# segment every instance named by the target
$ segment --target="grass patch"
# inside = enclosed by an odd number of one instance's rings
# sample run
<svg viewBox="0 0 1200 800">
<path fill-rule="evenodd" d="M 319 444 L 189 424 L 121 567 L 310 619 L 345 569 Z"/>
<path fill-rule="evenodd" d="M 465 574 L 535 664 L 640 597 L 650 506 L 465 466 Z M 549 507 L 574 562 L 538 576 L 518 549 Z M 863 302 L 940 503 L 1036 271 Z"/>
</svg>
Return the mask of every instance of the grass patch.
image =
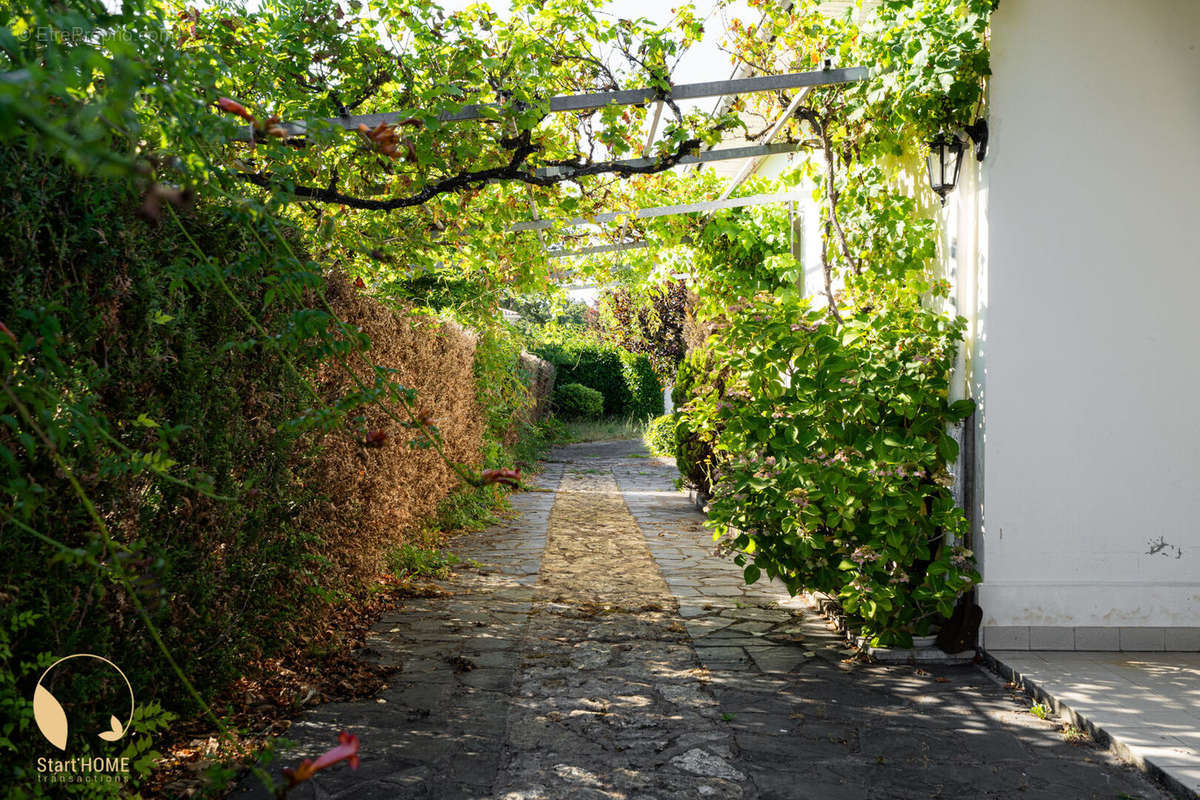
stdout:
<svg viewBox="0 0 1200 800">
<path fill-rule="evenodd" d="M 500 521 L 500 513 L 509 507 L 505 490 L 495 486 L 462 488 L 447 496 L 439 505 L 432 527 L 440 533 L 469 532 L 482 530 Z"/>
<path fill-rule="evenodd" d="M 1064 724 L 1061 732 L 1065 741 L 1068 743 L 1078 745 L 1091 744 L 1093 741 L 1091 735 L 1085 730 L 1071 724 Z"/>
<path fill-rule="evenodd" d="M 500 521 L 502 514 L 509 509 L 506 490 L 496 486 L 462 488 L 452 493 L 439 503 L 436 516 L 409 541 L 389 548 L 384 555 L 388 571 L 398 579 L 423 578 L 447 579 L 455 566 L 478 567 L 478 563 L 469 559 L 463 559 L 443 548 L 451 533 L 479 531 Z"/>
<path fill-rule="evenodd" d="M 587 420 L 564 422 L 562 443 L 579 443 L 596 441 L 641 439 L 647 422 L 632 418 L 610 417 L 605 419 L 588 421 Z"/>
<path fill-rule="evenodd" d="M 428 549 L 412 544 L 405 543 L 388 551 L 386 556 L 388 569 L 398 578 L 415 577 L 444 579 L 449 577 L 453 567 L 463 563 L 462 559 L 450 552 L 432 548 Z"/>
</svg>

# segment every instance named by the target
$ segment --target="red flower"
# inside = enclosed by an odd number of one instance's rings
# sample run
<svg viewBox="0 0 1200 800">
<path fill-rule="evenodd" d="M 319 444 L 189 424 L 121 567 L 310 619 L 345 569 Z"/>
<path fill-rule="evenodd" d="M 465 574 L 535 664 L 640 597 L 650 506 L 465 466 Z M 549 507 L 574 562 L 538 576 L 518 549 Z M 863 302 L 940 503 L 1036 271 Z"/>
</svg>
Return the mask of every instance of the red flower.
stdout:
<svg viewBox="0 0 1200 800">
<path fill-rule="evenodd" d="M 316 760 L 304 759 L 296 769 L 284 769 L 283 773 L 288 780 L 290 787 L 311 779 L 315 773 L 339 762 L 345 760 L 352 769 L 357 769 L 359 764 L 359 738 L 344 731 L 338 735 L 339 745 L 329 750 L 320 756 Z"/>
<path fill-rule="evenodd" d="M 229 98 L 221 97 L 216 101 L 216 105 L 223 111 L 236 115 L 250 122 L 254 123 L 254 116 L 241 104 Z"/>
<path fill-rule="evenodd" d="M 515 470 L 505 469 L 491 469 L 483 472 L 481 476 L 483 484 L 501 484 L 510 486 L 514 488 L 519 488 L 521 479 L 521 473 L 519 469 Z"/>
<path fill-rule="evenodd" d="M 355 286 L 360 289 L 365 289 L 366 287 L 365 283 L 361 277 L 356 277 L 354 283 Z"/>
</svg>

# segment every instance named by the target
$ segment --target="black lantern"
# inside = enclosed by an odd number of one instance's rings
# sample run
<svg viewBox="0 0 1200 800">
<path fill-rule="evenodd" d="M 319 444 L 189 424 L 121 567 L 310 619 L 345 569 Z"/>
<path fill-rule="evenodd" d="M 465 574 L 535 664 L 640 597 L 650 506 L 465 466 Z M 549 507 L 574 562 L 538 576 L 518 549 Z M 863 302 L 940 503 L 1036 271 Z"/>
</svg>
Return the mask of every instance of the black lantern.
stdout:
<svg viewBox="0 0 1200 800">
<path fill-rule="evenodd" d="M 963 149 L 967 136 L 975 143 L 975 155 L 977 160 L 982 162 L 987 152 L 988 138 L 988 128 L 986 120 L 977 119 L 973 124 L 963 127 L 961 134 L 942 133 L 928 143 L 927 168 L 931 187 L 939 196 L 944 204 L 946 194 L 955 188 L 961 168 Z"/>
<path fill-rule="evenodd" d="M 946 194 L 955 188 L 961 167 L 963 144 L 958 137 L 943 133 L 928 143 L 929 152 L 926 157 L 928 174 L 931 187 L 944 203 Z"/>
</svg>

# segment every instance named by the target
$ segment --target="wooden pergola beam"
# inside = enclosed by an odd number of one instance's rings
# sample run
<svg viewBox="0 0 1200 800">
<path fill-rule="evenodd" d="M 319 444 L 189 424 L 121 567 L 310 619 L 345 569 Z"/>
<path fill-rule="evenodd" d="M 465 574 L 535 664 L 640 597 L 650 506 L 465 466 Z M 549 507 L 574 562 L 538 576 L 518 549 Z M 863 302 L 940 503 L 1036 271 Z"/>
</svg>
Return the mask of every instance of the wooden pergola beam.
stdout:
<svg viewBox="0 0 1200 800">
<path fill-rule="evenodd" d="M 642 105 L 658 100 L 682 101 L 741 94 L 851 83 L 866 79 L 869 71 L 864 67 L 843 68 L 677 85 L 666 91 L 651 87 L 637 89 L 558 96 L 549 99 L 548 109 L 550 113 L 589 111 L 609 106 Z M 351 115 L 321 120 L 327 124 L 351 130 L 363 124 L 372 128 L 381 124 L 391 125 L 410 118 L 412 112 L 388 112 L 379 114 Z M 438 118 L 442 122 L 468 121 L 490 116 L 505 109 L 502 104 L 475 104 L 465 106 L 455 111 L 441 113 Z M 308 122 L 294 121 L 280 124 L 288 138 L 307 134 Z M 238 138 L 248 140 L 250 136 L 250 127 L 239 130 Z"/>
<path fill-rule="evenodd" d="M 744 207 L 796 200 L 802 197 L 799 193 L 787 193 L 764 194 L 685 204 L 643 208 L 630 212 L 606 212 L 590 217 L 579 217 L 565 220 L 537 219 L 514 224 L 509 230 L 513 232 L 549 229 L 557 224 L 568 227 L 597 223 L 611 222 L 624 217 L 643 219 L 682 214 L 708 212 L 724 209 Z"/>
<path fill-rule="evenodd" d="M 804 148 L 805 144 L 796 142 L 707 150 L 682 156 L 675 165 L 699 164 L 719 161 L 760 157 L 777 154 L 794 152 Z M 638 168 L 650 167 L 659 162 L 654 158 L 638 158 L 616 161 L 616 165 L 625 167 Z M 574 167 L 568 166 L 538 167 L 534 173 L 540 177 L 552 177 L 559 174 L 570 172 Z"/>
<path fill-rule="evenodd" d="M 589 255 L 650 247 L 655 243 L 647 240 L 634 241 L 615 244 L 593 246 L 574 250 L 551 250 L 547 252 L 547 258 L 559 258 Z"/>
</svg>

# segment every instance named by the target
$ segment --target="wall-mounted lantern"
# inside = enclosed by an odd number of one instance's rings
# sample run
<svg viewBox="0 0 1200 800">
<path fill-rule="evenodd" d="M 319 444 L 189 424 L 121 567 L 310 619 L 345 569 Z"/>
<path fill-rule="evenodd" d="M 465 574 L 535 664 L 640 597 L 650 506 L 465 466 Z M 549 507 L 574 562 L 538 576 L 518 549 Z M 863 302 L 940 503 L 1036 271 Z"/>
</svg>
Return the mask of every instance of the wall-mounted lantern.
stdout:
<svg viewBox="0 0 1200 800">
<path fill-rule="evenodd" d="M 945 202 L 946 194 L 955 188 L 960 172 L 965 138 L 969 137 L 975 144 L 975 153 L 977 160 L 982 161 L 987 153 L 988 129 L 986 120 L 978 119 L 971 125 L 964 127 L 959 134 L 942 133 L 928 143 L 927 168 L 931 188 Z"/>
</svg>

